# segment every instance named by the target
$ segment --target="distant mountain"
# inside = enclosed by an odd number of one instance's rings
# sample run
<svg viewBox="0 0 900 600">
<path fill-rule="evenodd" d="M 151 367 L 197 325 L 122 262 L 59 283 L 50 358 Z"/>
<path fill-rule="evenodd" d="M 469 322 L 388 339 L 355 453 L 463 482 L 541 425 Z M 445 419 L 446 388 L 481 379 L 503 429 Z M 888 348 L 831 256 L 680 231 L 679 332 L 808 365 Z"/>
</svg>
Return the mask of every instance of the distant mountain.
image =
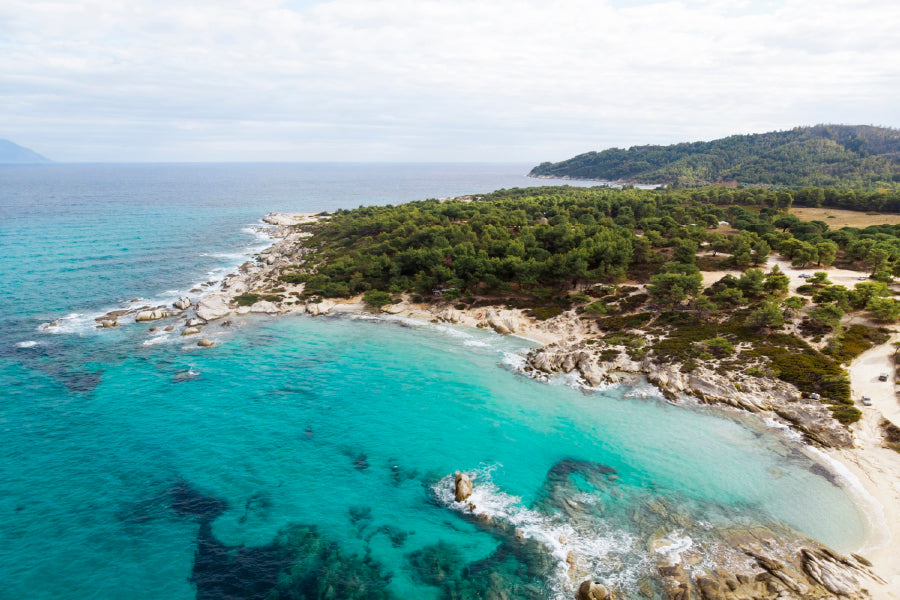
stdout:
<svg viewBox="0 0 900 600">
<path fill-rule="evenodd" d="M 45 157 L 27 148 L 18 145 L 8 140 L 0 139 L 0 164 L 29 164 L 50 163 L 51 161 Z"/>
<path fill-rule="evenodd" d="M 597 152 L 589 152 L 558 163 L 545 162 L 533 169 L 529 176 L 542 177 L 620 181 L 635 183 L 691 186 L 721 183 L 786 186 L 900 187 L 900 130 L 873 126 L 817 125 L 759 134 L 732 136 L 707 142 L 682 143 L 668 146 L 635 146 L 626 150 L 615 148 Z"/>
</svg>

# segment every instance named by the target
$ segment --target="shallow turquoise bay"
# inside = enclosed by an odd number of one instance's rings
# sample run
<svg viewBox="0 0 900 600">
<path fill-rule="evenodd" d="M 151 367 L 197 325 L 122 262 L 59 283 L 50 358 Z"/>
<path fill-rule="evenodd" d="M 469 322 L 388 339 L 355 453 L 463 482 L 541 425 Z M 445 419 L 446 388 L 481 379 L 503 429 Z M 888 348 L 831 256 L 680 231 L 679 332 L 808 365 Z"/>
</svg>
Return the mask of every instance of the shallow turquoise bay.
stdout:
<svg viewBox="0 0 900 600">
<path fill-rule="evenodd" d="M 0 465 L 0 572 L 9 598 L 194 598 L 198 590 L 191 581 L 199 523 L 172 510 L 169 490 L 179 481 L 229 506 L 212 524 L 212 534 L 227 546 L 265 547 L 289 524 L 308 524 L 346 555 L 367 556 L 392 578 L 388 589 L 401 597 L 437 598 L 439 590 L 420 581 L 409 556 L 442 541 L 470 563 L 491 555 L 499 541 L 448 506 L 437 492 L 455 470 L 473 471 L 479 496 L 532 535 L 555 539 L 560 522 L 531 512 L 550 469 L 564 459 L 591 461 L 616 469 L 618 496 L 605 498 L 604 518 L 567 536 L 595 554 L 596 575 L 630 583 L 647 568 L 646 549 L 635 545 L 628 515 L 652 496 L 671 496 L 700 522 L 724 518 L 743 524 L 778 520 L 842 550 L 854 550 L 866 536 L 865 520 L 846 491 L 810 469 L 813 464 L 787 437 L 713 409 L 670 405 L 647 388 L 619 387 L 585 394 L 559 382 L 544 384 L 516 375 L 509 366 L 531 343 L 482 331 L 392 319 L 287 317 L 245 319 L 228 328 L 209 326 L 218 346 L 202 350 L 177 335 L 150 334 L 148 325 L 131 325 L 111 332 L 92 329 L 89 316 L 132 296 L 161 296 L 193 286 L 259 241 L 241 230 L 266 211 L 250 193 L 216 188 L 228 208 L 195 201 L 183 191 L 215 179 L 216 171 L 187 176 L 152 170 L 114 186 L 95 173 L 77 202 L 54 199 L 75 212 L 40 213 L 41 231 L 14 200 L 48 185 L 19 174 L 18 188 L 4 180 L 4 209 L 19 216 L 1 223 L 3 328 L 0 338 L 0 424 L 4 440 Z M 110 202 L 122 218 L 126 204 L 118 196 L 145 201 L 144 220 L 110 219 Z M 38 326 L 70 313 L 85 315 L 66 321 L 63 333 L 44 333 Z M 304 210 L 304 201 L 285 191 L 274 208 Z M 453 184 L 465 190 L 465 173 L 458 173 Z M 547 596 L 557 593 L 556 582 L 547 581 Z M 328 183 L 319 181 L 321 196 L 328 197 Z"/>
</svg>

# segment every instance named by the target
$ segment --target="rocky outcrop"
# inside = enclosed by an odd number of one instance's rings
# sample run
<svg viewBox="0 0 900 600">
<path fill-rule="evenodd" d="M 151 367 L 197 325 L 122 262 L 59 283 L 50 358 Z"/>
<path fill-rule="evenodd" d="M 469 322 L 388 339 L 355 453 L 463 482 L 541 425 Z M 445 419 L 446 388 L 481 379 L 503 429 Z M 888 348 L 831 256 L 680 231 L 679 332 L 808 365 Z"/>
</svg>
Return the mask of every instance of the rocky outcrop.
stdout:
<svg viewBox="0 0 900 600">
<path fill-rule="evenodd" d="M 590 580 L 587 580 L 581 583 L 575 596 L 576 600 L 607 600 L 610 596 L 609 592 L 602 583 Z"/>
<path fill-rule="evenodd" d="M 523 373 L 536 378 L 546 378 L 549 374 L 578 372 L 588 386 L 633 381 L 641 377 L 658 387 L 667 398 L 676 402 L 688 395 L 708 404 L 724 404 L 756 413 L 770 413 L 802 433 L 811 441 L 823 446 L 841 448 L 852 447 L 852 434 L 835 420 L 827 407 L 815 400 L 803 398 L 795 386 L 774 378 L 749 376 L 734 372 L 720 373 L 702 366 L 683 373 L 681 363 L 659 364 L 651 358 L 632 360 L 624 351 L 612 360 L 603 360 L 600 348 L 582 343 L 574 344 L 554 344 L 531 351 L 527 356 Z"/>
<path fill-rule="evenodd" d="M 135 317 L 135 321 L 140 322 L 145 322 L 163 319 L 176 315 L 177 313 L 172 312 L 163 307 L 154 309 L 139 311 Z"/>
<path fill-rule="evenodd" d="M 454 473 L 454 497 L 457 502 L 463 502 L 471 496 L 473 492 L 473 485 L 471 479 L 468 474 L 458 471 Z"/>
<path fill-rule="evenodd" d="M 314 316 L 324 315 L 330 313 L 336 304 L 330 300 L 324 299 L 319 302 L 308 302 L 305 307 L 306 312 L 311 315 Z"/>
<path fill-rule="evenodd" d="M 228 306 L 231 300 L 231 295 L 221 292 L 214 292 L 200 300 L 197 309 L 197 316 L 205 321 L 210 321 L 222 318 L 232 313 L 232 309 Z"/>
<path fill-rule="evenodd" d="M 281 312 L 277 306 L 271 302 L 267 301 L 260 301 L 253 304 L 250 308 L 250 312 L 255 313 L 272 314 L 276 314 Z"/>
<path fill-rule="evenodd" d="M 663 598 L 667 600 L 774 600 L 779 599 L 834 600 L 835 596 L 857 600 L 868 597 L 863 582 L 885 583 L 861 556 L 843 556 L 779 522 L 758 520 L 755 524 L 726 524 L 733 508 L 698 502 L 671 490 L 663 495 L 621 487 L 616 469 L 595 462 L 566 458 L 551 466 L 534 504 L 528 507 L 530 524 L 548 523 L 550 528 L 532 527 L 530 531 L 521 530 L 517 510 L 497 512 L 496 507 L 484 511 L 470 496 L 464 504 L 457 495 L 441 495 L 442 500 L 459 515 L 500 539 L 501 556 L 514 554 L 526 563 L 524 570 L 553 576 L 574 599 L 607 600 L 611 598 Z M 610 577 L 606 583 L 594 580 L 598 550 L 547 532 L 569 529 L 576 537 L 594 532 L 599 525 L 617 517 L 615 507 L 604 507 L 604 503 L 578 501 L 585 488 L 596 490 L 593 497 L 612 497 L 627 507 L 629 524 L 625 526 L 635 546 L 627 542 L 615 550 L 604 550 L 604 577 Z M 630 569 L 624 562 L 626 554 L 649 557 L 653 571 L 640 581 L 625 583 L 620 575 Z M 697 526 L 698 515 L 706 511 L 720 515 Z M 457 491 L 460 473 L 453 474 L 453 492 Z M 552 555 L 550 565 L 544 560 Z"/>
</svg>

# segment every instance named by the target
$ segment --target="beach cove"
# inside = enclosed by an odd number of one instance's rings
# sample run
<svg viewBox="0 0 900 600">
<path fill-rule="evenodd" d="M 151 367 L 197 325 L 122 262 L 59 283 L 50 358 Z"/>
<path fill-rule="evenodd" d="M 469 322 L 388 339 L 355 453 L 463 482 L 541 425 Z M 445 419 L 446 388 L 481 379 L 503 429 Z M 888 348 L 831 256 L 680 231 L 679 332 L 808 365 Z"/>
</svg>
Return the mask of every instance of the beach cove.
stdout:
<svg viewBox="0 0 900 600">
<path fill-rule="evenodd" d="M 489 314 L 411 312 L 413 307 L 389 307 L 397 315 L 375 315 L 352 303 L 310 310 L 304 303 L 292 312 L 344 313 L 349 319 L 271 318 L 265 305 L 238 320 L 223 316 L 199 333 L 216 344 L 204 350 L 180 327 L 164 331 L 173 320 L 94 329 L 100 310 L 66 320 L 56 311 L 40 324 L 58 323 L 5 342 L 6 374 L 22 382 L 12 393 L 3 418 L 20 447 L 6 464 L 12 469 L 25 456 L 43 458 L 10 480 L 18 483 L 7 513 L 17 515 L 19 546 L 10 538 L 2 564 L 13 565 L 23 593 L 49 584 L 44 578 L 65 547 L 104 537 L 54 585 L 67 586 L 111 555 L 126 573 L 138 573 L 153 560 L 153 582 L 111 578 L 77 582 L 76 590 L 115 597 L 117 590 L 156 587 L 175 597 L 190 597 L 206 583 L 193 555 L 198 544 L 267 549 L 287 525 L 315 526 L 315 531 L 294 529 L 276 549 L 299 548 L 339 573 L 354 572 L 385 593 L 432 595 L 460 582 L 479 560 L 482 572 L 547 597 L 570 597 L 580 577 L 599 577 L 614 589 L 635 590 L 653 573 L 658 554 L 696 555 L 727 522 L 753 526 L 777 519 L 846 553 L 864 544 L 865 515 L 855 509 L 851 495 L 815 472 L 814 461 L 794 451 L 796 440 L 722 417 L 710 409 L 670 405 L 651 387 L 622 385 L 586 395 L 559 379 L 549 386 L 516 374 L 531 344 L 482 329 L 505 330 L 545 343 L 569 337 L 567 331 L 520 330 L 520 317 L 498 311 Z M 488 530 L 465 518 L 443 496 L 456 469 L 474 474 L 474 504 L 515 525 L 510 531 Z M 174 301 L 211 286 L 188 285 L 158 302 L 126 302 L 124 306 L 175 309 Z M 49 373 L 58 398 L 35 397 L 27 385 L 41 386 Z M 97 445 L 111 450 L 91 465 L 76 465 L 71 456 L 91 456 Z M 556 479 L 562 473 L 574 474 L 574 489 Z M 443 576 L 416 566 L 441 563 Z M 532 575 L 522 580 L 515 564 L 528 565 Z M 514 558 L 503 561 L 495 552 L 499 543 Z M 323 540 L 338 543 L 341 552 L 326 551 Z M 63 487 L 63 481 L 83 484 L 80 492 Z M 629 511 L 632 506 L 645 507 L 637 521 Z M 796 497 L 822 501 L 797 507 Z"/>
</svg>

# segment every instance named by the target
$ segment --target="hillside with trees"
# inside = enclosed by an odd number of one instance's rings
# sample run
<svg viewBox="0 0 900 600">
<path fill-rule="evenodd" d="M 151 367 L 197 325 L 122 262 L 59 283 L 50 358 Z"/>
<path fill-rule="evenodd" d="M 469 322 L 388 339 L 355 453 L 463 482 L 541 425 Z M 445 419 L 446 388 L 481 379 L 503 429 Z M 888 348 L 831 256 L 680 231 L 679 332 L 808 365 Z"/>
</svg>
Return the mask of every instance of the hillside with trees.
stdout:
<svg viewBox="0 0 900 600">
<path fill-rule="evenodd" d="M 695 186 L 726 183 L 745 185 L 798 187 L 807 186 L 834 186 L 846 188 L 869 189 L 900 187 L 900 130 L 873 126 L 817 125 L 759 134 L 737 135 L 706 142 L 682 143 L 668 146 L 650 145 L 585 153 L 557 163 L 545 162 L 532 169 L 529 176 L 555 178 L 587 179 L 673 186 Z"/>
</svg>

